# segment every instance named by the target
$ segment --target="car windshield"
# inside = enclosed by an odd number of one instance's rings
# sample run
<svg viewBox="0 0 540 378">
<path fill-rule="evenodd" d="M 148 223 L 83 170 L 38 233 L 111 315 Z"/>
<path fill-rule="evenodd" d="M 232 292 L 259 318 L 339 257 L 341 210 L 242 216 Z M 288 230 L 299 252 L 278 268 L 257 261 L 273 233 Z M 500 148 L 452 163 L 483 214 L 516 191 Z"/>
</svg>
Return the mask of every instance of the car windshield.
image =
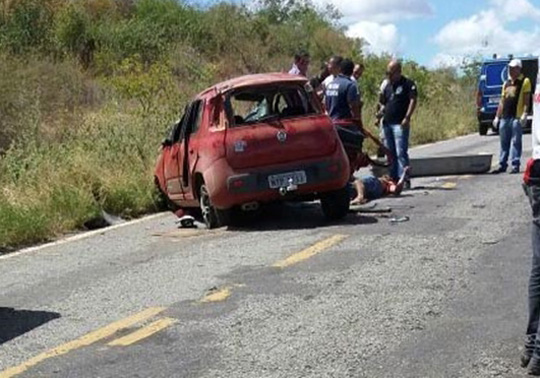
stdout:
<svg viewBox="0 0 540 378">
<path fill-rule="evenodd" d="M 260 123 L 274 118 L 279 119 L 303 116 L 318 113 L 316 109 L 305 89 L 301 86 L 295 85 L 290 85 L 286 86 L 280 86 L 258 87 L 242 89 L 235 92 L 230 96 L 228 101 L 229 111 L 234 121 L 232 126 L 237 126 Z"/>
</svg>

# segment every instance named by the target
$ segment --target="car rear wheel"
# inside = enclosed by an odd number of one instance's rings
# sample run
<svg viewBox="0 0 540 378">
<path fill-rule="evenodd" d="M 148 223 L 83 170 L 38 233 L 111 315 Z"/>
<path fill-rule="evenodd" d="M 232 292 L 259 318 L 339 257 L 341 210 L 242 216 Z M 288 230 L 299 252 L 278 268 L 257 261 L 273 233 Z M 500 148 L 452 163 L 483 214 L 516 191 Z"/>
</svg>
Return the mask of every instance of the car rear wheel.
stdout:
<svg viewBox="0 0 540 378">
<path fill-rule="evenodd" d="M 330 221 L 334 221 L 342 219 L 348 214 L 350 206 L 350 202 L 348 186 L 344 187 L 344 188 L 323 194 L 321 198 L 321 205 L 323 213 L 326 219 Z"/>
<path fill-rule="evenodd" d="M 209 229 L 213 229 L 221 227 L 228 225 L 229 221 L 229 211 L 216 209 L 213 205 L 210 198 L 209 193 L 205 184 L 201 184 L 199 191 L 199 200 L 202 217 L 204 222 Z"/>
<path fill-rule="evenodd" d="M 487 134 L 489 127 L 490 126 L 480 123 L 479 124 L 479 135 L 483 136 L 487 135 Z"/>
</svg>

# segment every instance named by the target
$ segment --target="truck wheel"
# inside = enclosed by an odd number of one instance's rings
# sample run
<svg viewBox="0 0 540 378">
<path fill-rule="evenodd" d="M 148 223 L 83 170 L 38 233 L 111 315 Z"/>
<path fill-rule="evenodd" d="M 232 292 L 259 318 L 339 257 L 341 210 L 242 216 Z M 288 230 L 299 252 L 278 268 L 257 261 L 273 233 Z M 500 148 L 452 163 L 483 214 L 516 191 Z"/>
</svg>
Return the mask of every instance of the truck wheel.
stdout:
<svg viewBox="0 0 540 378">
<path fill-rule="evenodd" d="M 487 134 L 489 127 L 488 125 L 485 125 L 481 123 L 479 123 L 479 134 L 482 136 L 488 135 Z"/>
<path fill-rule="evenodd" d="M 208 229 L 213 229 L 221 227 L 228 225 L 229 221 L 228 216 L 228 210 L 221 210 L 217 209 L 212 205 L 210 197 L 207 189 L 205 184 L 202 184 L 199 190 L 199 202 L 203 220 L 206 225 Z"/>
<path fill-rule="evenodd" d="M 321 198 L 321 205 L 323 213 L 326 219 L 330 221 L 334 221 L 342 219 L 348 214 L 350 206 L 350 198 L 348 187 L 344 187 L 344 188 L 323 194 Z"/>
</svg>

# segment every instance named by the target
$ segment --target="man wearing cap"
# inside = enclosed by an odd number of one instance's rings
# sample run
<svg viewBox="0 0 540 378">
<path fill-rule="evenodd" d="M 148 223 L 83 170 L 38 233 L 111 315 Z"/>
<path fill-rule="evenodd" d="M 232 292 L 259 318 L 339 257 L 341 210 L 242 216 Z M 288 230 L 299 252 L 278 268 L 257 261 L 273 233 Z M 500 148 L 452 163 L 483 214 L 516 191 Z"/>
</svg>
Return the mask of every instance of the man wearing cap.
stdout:
<svg viewBox="0 0 540 378">
<path fill-rule="evenodd" d="M 522 152 L 522 128 L 525 124 L 527 120 L 528 108 L 530 102 L 531 88 L 530 80 L 521 73 L 522 63 L 520 59 L 513 59 L 509 64 L 509 79 L 503 84 L 502 96 L 493 123 L 495 127 L 499 124 L 500 145 L 501 147 L 499 165 L 500 166 L 491 173 L 497 174 L 506 172 L 508 165 L 508 159 L 511 158 L 512 169 L 510 173 L 515 174 L 520 172 L 520 163 Z"/>
</svg>

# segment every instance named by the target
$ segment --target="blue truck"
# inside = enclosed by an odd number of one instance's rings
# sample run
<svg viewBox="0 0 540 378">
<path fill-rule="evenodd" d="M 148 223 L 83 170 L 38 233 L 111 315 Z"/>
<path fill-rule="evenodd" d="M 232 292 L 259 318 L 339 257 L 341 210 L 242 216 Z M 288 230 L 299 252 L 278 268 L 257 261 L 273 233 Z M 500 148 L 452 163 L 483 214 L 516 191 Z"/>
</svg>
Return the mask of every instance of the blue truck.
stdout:
<svg viewBox="0 0 540 378">
<path fill-rule="evenodd" d="M 478 82 L 477 101 L 478 131 L 480 135 L 486 135 L 490 127 L 494 132 L 498 132 L 498 127 L 493 127 L 493 122 L 501 97 L 503 84 L 508 78 L 508 65 L 513 56 L 502 58 L 487 59 L 482 62 L 480 74 Z M 529 57 L 516 57 L 522 60 L 523 67 L 522 72 L 525 76 L 529 78 L 533 87 L 531 92 L 534 93 L 538 68 L 538 57 L 527 56 Z M 532 121 L 532 95 L 530 107 L 531 111 L 526 128 L 530 128 Z"/>
</svg>

